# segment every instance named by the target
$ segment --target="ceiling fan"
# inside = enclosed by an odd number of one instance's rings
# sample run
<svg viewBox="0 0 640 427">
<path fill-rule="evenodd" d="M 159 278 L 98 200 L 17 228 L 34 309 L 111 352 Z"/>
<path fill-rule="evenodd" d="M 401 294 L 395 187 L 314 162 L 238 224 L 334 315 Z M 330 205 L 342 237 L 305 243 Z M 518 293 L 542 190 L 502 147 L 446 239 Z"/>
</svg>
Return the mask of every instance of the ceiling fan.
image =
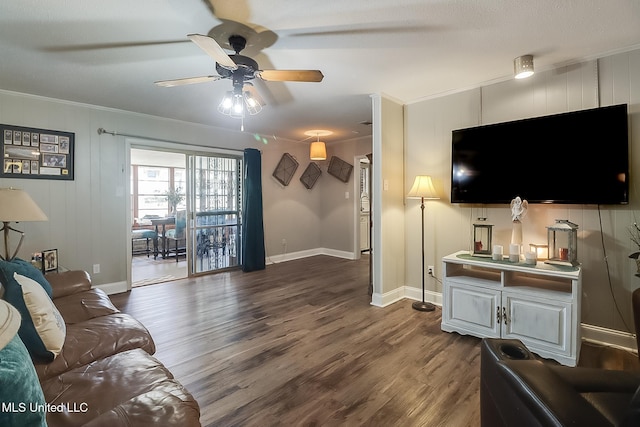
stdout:
<svg viewBox="0 0 640 427">
<path fill-rule="evenodd" d="M 260 99 L 255 94 L 255 88 L 248 82 L 256 78 L 266 81 L 275 81 L 282 82 L 286 81 L 311 82 L 321 82 L 324 76 L 320 70 L 276 70 L 272 69 L 260 70 L 256 61 L 249 57 L 239 54 L 245 47 L 247 42 L 246 37 L 239 35 L 231 35 L 227 41 L 236 54 L 228 55 L 220 45 L 211 37 L 199 34 L 191 34 L 187 37 L 216 61 L 216 70 L 218 75 L 201 76 L 169 80 L 156 81 L 155 84 L 162 87 L 169 87 L 214 81 L 222 79 L 232 79 L 233 97 L 239 99 L 243 97 L 245 92 L 250 92 L 254 97 Z"/>
</svg>

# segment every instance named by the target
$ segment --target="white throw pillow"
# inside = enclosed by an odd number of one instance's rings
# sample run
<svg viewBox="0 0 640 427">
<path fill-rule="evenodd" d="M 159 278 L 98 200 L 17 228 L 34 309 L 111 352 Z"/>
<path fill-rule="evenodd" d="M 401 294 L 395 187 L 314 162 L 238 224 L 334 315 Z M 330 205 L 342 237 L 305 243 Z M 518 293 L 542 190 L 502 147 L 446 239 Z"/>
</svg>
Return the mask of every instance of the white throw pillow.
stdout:
<svg viewBox="0 0 640 427">
<path fill-rule="evenodd" d="M 25 304 L 29 312 L 37 332 L 47 350 L 54 354 L 54 357 L 58 355 L 62 349 L 66 335 L 66 326 L 64 320 L 46 292 L 39 283 L 33 280 L 16 272 L 14 278 L 22 288 L 23 296 Z"/>
</svg>

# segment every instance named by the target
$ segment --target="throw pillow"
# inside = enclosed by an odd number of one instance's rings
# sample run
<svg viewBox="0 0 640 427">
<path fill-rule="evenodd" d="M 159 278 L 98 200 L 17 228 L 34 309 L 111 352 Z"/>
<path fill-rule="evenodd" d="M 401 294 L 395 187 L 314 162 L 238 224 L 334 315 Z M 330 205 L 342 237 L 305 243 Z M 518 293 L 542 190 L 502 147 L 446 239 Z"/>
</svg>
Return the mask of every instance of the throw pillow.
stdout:
<svg viewBox="0 0 640 427">
<path fill-rule="evenodd" d="M 45 399 L 32 362 L 25 346 L 17 334 L 0 352 L 0 401 L 2 405 L 0 412 L 0 425 L 8 427 L 29 426 L 46 426 Z"/>
<path fill-rule="evenodd" d="M 45 290 L 40 284 L 31 278 L 15 272 L 10 281 L 3 277 L 3 283 L 6 289 L 5 300 L 17 308 L 22 317 L 22 322 L 18 333 L 35 362 L 46 363 L 51 362 L 61 351 L 66 335 L 66 326 L 62 317 Z"/>
<path fill-rule="evenodd" d="M 50 297 L 52 297 L 52 288 L 51 286 L 41 271 L 28 262 L 19 258 L 16 258 L 11 261 L 0 260 L 0 283 L 4 284 L 12 279 L 13 276 L 16 272 L 33 280 L 40 284 Z"/>
</svg>

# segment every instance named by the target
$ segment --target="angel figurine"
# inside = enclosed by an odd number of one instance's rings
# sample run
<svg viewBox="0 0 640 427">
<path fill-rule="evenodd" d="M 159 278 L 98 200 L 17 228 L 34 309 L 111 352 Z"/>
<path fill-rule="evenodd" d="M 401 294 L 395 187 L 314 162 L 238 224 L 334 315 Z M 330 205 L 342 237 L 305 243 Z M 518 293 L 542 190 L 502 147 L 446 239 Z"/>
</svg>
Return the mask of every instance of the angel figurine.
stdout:
<svg viewBox="0 0 640 427">
<path fill-rule="evenodd" d="M 513 224 L 511 242 L 512 244 L 516 244 L 522 246 L 522 226 L 521 221 L 526 215 L 528 207 L 528 202 L 525 200 L 523 200 L 518 196 L 512 200 L 510 204 L 512 215 L 512 222 Z"/>
<path fill-rule="evenodd" d="M 519 221 L 524 218 L 527 212 L 528 207 L 528 203 L 525 199 L 524 201 L 518 196 L 513 199 L 510 203 L 512 214 L 512 221 Z"/>
</svg>

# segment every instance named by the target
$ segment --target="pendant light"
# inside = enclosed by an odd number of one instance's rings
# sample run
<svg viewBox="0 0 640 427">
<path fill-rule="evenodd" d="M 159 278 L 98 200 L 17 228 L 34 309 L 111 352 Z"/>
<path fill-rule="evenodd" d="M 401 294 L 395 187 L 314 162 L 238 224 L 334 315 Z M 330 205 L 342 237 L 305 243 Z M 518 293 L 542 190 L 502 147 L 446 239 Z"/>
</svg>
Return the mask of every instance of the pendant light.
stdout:
<svg viewBox="0 0 640 427">
<path fill-rule="evenodd" d="M 311 143 L 310 148 L 310 160 L 319 161 L 324 161 L 327 157 L 326 146 L 325 142 L 320 141 L 318 137 L 330 135 L 334 132 L 326 130 L 311 130 L 306 132 L 305 131 L 305 135 L 312 136 L 316 136 L 316 141 Z"/>
<path fill-rule="evenodd" d="M 316 142 L 312 142 L 310 148 L 310 159 L 318 161 L 322 160 L 326 160 L 327 155 L 326 154 L 326 147 L 324 142 L 319 141 L 319 135 Z"/>
</svg>

